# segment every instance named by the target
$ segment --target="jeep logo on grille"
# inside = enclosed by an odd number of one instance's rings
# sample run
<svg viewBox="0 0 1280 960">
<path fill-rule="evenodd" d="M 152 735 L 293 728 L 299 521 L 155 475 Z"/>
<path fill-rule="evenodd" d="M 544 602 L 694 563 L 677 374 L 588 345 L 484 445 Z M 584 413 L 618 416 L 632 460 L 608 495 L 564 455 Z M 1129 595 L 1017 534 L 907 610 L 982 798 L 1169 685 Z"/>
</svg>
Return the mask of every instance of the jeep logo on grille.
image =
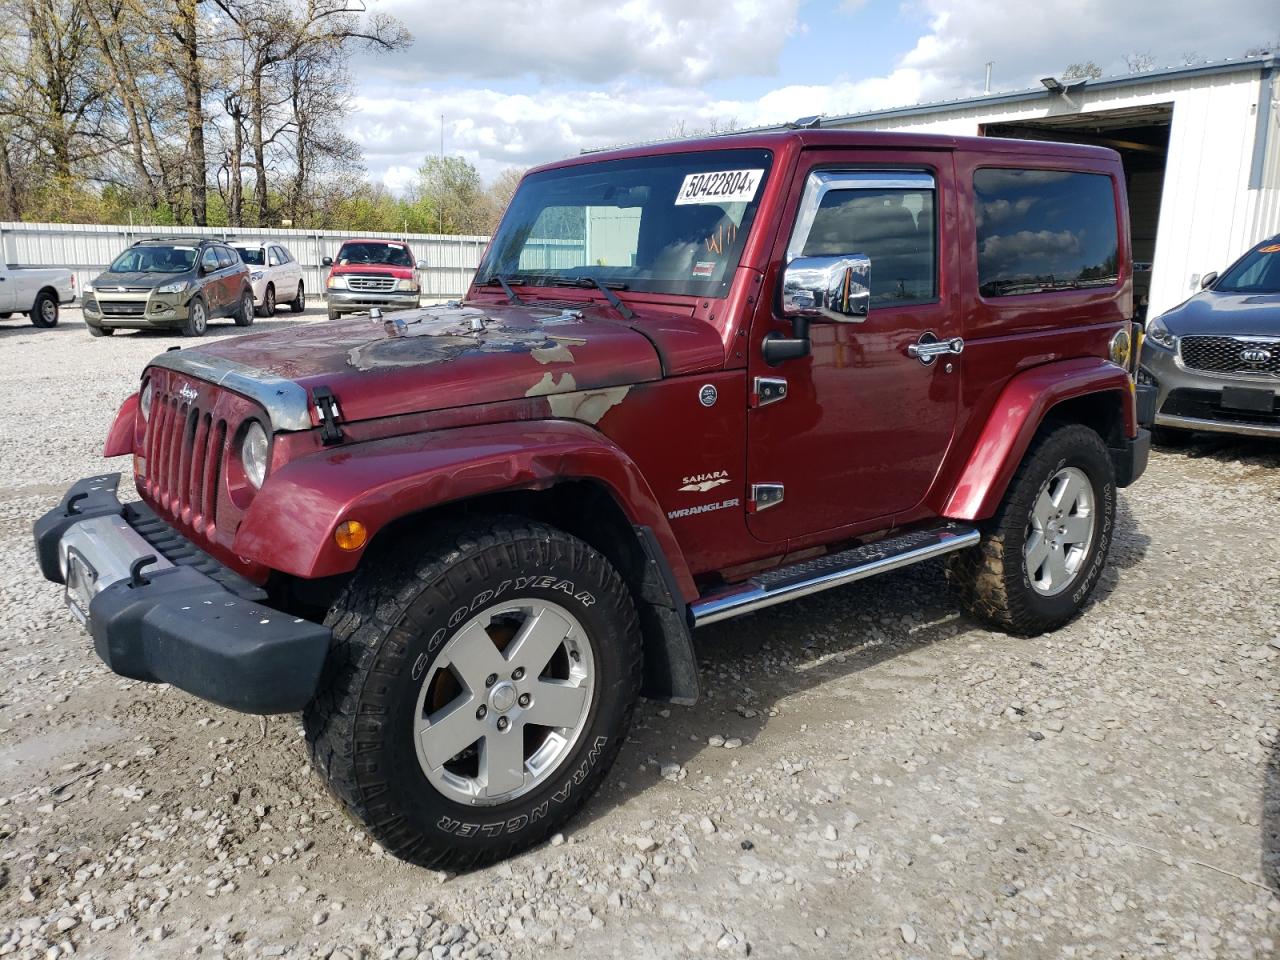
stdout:
<svg viewBox="0 0 1280 960">
<path fill-rule="evenodd" d="M 179 396 L 184 400 L 188 402 L 192 402 L 196 400 L 198 396 L 198 392 L 196 388 L 189 384 L 184 383 L 179 390 Z"/>
<path fill-rule="evenodd" d="M 1264 363 L 1272 359 L 1272 353 L 1266 349 L 1258 348 L 1248 348 L 1241 351 L 1239 356 L 1242 361 L 1250 363 Z"/>
</svg>

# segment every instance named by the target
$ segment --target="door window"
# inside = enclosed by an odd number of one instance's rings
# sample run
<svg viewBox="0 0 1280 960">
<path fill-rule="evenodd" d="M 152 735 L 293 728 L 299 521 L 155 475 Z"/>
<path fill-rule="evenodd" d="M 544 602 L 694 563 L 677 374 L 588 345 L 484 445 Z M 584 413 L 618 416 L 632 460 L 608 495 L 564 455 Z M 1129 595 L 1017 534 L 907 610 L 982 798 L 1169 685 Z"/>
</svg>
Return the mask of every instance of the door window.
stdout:
<svg viewBox="0 0 1280 960">
<path fill-rule="evenodd" d="M 794 236 L 788 250 L 788 259 L 803 257 L 866 255 L 870 260 L 871 307 L 925 303 L 937 300 L 936 187 L 929 173 L 902 171 L 818 171 L 810 176 Z"/>
<path fill-rule="evenodd" d="M 994 168 L 976 170 L 974 176 L 979 292 L 985 298 L 1112 286 L 1118 282 L 1118 238 L 1116 205 L 1112 179 L 1108 175 L 1054 170 Z"/>
<path fill-rule="evenodd" d="M 207 272 L 216 272 L 220 267 L 218 255 L 215 247 L 206 247 L 201 256 L 201 264 L 203 269 Z"/>
<path fill-rule="evenodd" d="M 269 250 L 269 266 L 279 266 L 284 262 L 280 254 L 280 248 L 272 246 Z"/>
<path fill-rule="evenodd" d="M 219 246 L 216 249 L 219 265 L 222 268 L 232 267 L 237 261 L 238 257 L 228 248 Z"/>
</svg>

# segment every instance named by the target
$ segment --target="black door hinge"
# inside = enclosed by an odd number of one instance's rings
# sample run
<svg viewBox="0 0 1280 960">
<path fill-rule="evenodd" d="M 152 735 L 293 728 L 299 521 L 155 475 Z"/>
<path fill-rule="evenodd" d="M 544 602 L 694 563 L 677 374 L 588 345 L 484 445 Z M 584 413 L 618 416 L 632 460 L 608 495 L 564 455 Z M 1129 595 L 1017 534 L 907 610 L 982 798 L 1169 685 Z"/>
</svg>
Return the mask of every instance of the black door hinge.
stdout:
<svg viewBox="0 0 1280 960">
<path fill-rule="evenodd" d="M 343 434 L 338 422 L 341 417 L 341 413 L 337 399 L 331 390 L 326 386 L 318 386 L 312 390 L 313 401 L 321 423 L 321 437 L 324 445 L 330 445 L 343 441 Z"/>
</svg>

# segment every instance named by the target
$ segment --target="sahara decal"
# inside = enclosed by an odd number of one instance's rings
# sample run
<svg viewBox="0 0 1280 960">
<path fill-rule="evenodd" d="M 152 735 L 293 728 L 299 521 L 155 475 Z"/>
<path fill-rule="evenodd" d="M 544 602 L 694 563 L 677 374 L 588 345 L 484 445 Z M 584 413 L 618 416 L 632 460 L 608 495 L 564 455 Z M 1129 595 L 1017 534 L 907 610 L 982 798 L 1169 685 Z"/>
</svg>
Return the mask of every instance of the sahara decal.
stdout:
<svg viewBox="0 0 1280 960">
<path fill-rule="evenodd" d="M 704 492 L 729 482 L 729 474 L 724 470 L 710 472 L 682 477 L 682 485 L 679 489 L 683 492 Z"/>
</svg>

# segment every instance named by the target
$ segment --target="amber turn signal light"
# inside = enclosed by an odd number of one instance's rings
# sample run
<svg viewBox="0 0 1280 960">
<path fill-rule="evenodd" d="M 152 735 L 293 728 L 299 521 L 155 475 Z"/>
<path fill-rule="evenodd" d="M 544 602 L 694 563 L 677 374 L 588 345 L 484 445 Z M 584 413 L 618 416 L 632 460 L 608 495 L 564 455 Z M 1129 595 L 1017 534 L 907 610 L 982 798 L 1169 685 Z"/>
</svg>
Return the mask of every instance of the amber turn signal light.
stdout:
<svg viewBox="0 0 1280 960">
<path fill-rule="evenodd" d="M 334 541 L 341 550 L 352 551 L 361 549 L 366 543 L 368 539 L 368 531 L 364 524 L 355 520 L 347 520 L 338 525 L 334 532 Z"/>
</svg>

